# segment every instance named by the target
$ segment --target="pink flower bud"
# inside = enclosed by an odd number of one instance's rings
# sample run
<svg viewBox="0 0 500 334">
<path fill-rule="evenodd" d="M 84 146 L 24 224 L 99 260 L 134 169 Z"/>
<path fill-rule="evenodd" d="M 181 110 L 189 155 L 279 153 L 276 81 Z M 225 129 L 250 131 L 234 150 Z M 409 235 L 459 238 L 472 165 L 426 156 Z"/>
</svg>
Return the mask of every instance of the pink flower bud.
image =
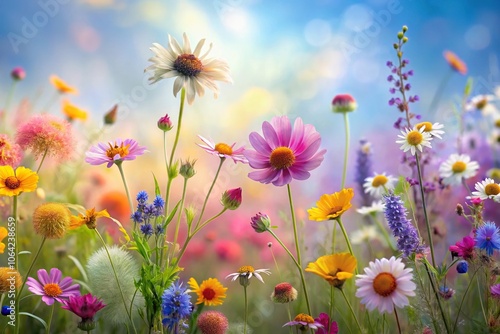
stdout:
<svg viewBox="0 0 500 334">
<path fill-rule="evenodd" d="M 159 129 L 165 132 L 170 131 L 173 127 L 172 123 L 167 113 L 165 116 L 160 118 L 157 123 Z"/>
<path fill-rule="evenodd" d="M 354 98 L 349 94 L 337 94 L 332 101 L 332 108 L 333 112 L 342 113 L 350 112 L 354 111 L 357 107 L 357 104 Z"/>
<path fill-rule="evenodd" d="M 24 79 L 26 75 L 26 73 L 22 67 L 15 67 L 11 72 L 11 76 L 13 80 L 19 81 Z"/>
<path fill-rule="evenodd" d="M 240 188 L 234 188 L 236 189 L 231 189 L 224 192 L 221 199 L 221 203 L 226 209 L 233 210 L 237 209 L 241 204 L 242 200 L 242 189 Z"/>
</svg>

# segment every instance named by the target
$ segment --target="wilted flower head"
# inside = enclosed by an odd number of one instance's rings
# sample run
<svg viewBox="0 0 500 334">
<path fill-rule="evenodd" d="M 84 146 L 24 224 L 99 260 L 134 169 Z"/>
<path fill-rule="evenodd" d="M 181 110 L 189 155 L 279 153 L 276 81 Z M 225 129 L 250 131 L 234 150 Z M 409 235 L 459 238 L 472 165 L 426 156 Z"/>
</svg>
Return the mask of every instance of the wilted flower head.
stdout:
<svg viewBox="0 0 500 334">
<path fill-rule="evenodd" d="M 16 142 L 24 150 L 31 150 L 36 159 L 46 155 L 54 157 L 61 161 L 67 160 L 73 152 L 75 143 L 72 127 L 68 122 L 50 114 L 45 114 L 41 115 L 37 114 L 32 116 L 23 124 L 17 129 Z"/>
<path fill-rule="evenodd" d="M 267 215 L 260 212 L 251 218 L 251 226 L 254 230 L 254 231 L 258 233 L 262 233 L 268 230 L 269 226 L 270 228 L 271 221 L 268 215 Z"/>
<path fill-rule="evenodd" d="M 170 131 L 173 127 L 173 125 L 168 114 L 166 114 L 166 115 L 162 117 L 157 121 L 157 125 L 159 129 L 165 132 L 166 132 Z"/>
<path fill-rule="evenodd" d="M 224 207 L 225 208 L 231 210 L 235 210 L 241 205 L 242 201 L 242 189 L 240 188 L 233 188 L 235 189 L 230 189 L 224 192 L 221 199 L 221 203 Z"/>
<path fill-rule="evenodd" d="M 283 282 L 276 285 L 271 295 L 271 299 L 276 303 L 288 303 L 293 301 L 297 299 L 298 292 L 297 291 L 291 284 L 287 282 Z"/>
<path fill-rule="evenodd" d="M 338 94 L 333 98 L 332 103 L 332 110 L 337 113 L 343 113 L 350 112 L 354 111 L 357 107 L 357 104 L 354 98 L 349 94 Z"/>
<path fill-rule="evenodd" d="M 36 208 L 33 214 L 33 226 L 36 233 L 41 235 L 46 238 L 51 239 L 58 239 L 64 236 L 70 225 L 71 217 L 71 213 L 65 205 L 58 203 L 45 203 Z"/>
<path fill-rule="evenodd" d="M 78 328 L 84 331 L 92 331 L 95 327 L 94 317 L 97 312 L 106 306 L 103 302 L 96 297 L 89 293 L 82 296 L 70 296 L 68 300 L 63 302 L 63 306 L 60 308 L 68 310 L 72 312 L 81 318 L 81 320 L 78 324 Z"/>
<path fill-rule="evenodd" d="M 124 140 L 118 139 L 112 143 L 110 142 L 106 144 L 102 143 L 98 143 L 97 145 L 91 147 L 86 153 L 85 161 L 92 165 L 99 165 L 107 162 L 107 167 L 110 168 L 114 164 L 118 164 L 128 160 L 133 160 L 146 152 L 146 147 L 140 146 L 134 139 L 126 139 Z"/>
<path fill-rule="evenodd" d="M 197 326 L 199 330 L 200 330 L 202 334 L 225 334 L 228 328 L 229 323 L 227 317 L 223 313 L 216 311 L 206 311 L 201 313 L 197 320 Z"/>
<path fill-rule="evenodd" d="M 206 39 L 202 39 L 192 52 L 189 39 L 185 33 L 183 35 L 183 44 L 182 48 L 174 37 L 168 36 L 169 42 L 168 49 L 155 42 L 150 49 L 155 55 L 148 60 L 154 63 L 144 70 L 154 72 L 149 80 L 153 83 L 166 78 L 177 77 L 172 88 L 175 97 L 182 87 L 186 89 L 187 100 L 189 104 L 193 104 L 196 94 L 200 97 L 204 95 L 205 87 L 212 89 L 216 98 L 218 94 L 218 87 L 214 81 L 232 82 L 229 72 L 229 66 L 224 60 L 206 58 L 212 47 L 211 43 L 208 51 L 200 56 L 201 52 Z"/>
<path fill-rule="evenodd" d="M 445 300 L 449 300 L 455 294 L 455 290 L 454 290 L 449 287 L 445 286 L 441 286 L 439 289 L 439 295 Z"/>
<path fill-rule="evenodd" d="M 120 297 L 121 293 L 113 274 L 113 268 L 112 268 L 106 251 L 103 247 L 92 254 L 87 263 L 88 283 L 94 295 L 95 296 L 102 299 L 107 306 L 101 312 L 101 316 L 111 323 L 117 325 L 129 322 L 128 312 L 125 308 L 123 301 Z M 134 284 L 139 278 L 139 266 L 129 252 L 128 252 L 113 244 L 108 250 L 113 263 L 126 304 L 130 307 L 133 298 L 132 314 L 138 314 L 138 310 L 143 308 L 144 300 L 140 292 L 137 292 Z"/>
<path fill-rule="evenodd" d="M 26 74 L 25 70 L 21 67 L 15 67 L 11 72 L 11 76 L 13 80 L 20 81 L 24 79 L 26 75 Z"/>
<path fill-rule="evenodd" d="M 10 140 L 8 136 L 4 134 L 0 134 L 0 166 L 9 165 L 13 167 L 18 166 L 22 158 L 23 152 L 20 146 L 14 142 Z"/>
</svg>

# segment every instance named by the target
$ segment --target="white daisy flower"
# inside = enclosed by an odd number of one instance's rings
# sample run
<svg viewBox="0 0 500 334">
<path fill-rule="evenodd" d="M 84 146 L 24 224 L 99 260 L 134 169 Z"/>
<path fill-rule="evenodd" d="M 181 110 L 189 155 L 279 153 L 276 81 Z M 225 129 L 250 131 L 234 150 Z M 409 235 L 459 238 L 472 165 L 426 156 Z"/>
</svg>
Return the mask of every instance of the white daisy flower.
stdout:
<svg viewBox="0 0 500 334">
<path fill-rule="evenodd" d="M 380 313 L 392 313 L 395 307 L 402 308 L 410 304 L 407 296 L 415 296 L 416 285 L 412 280 L 413 276 L 411 267 L 406 269 L 400 258 L 396 259 L 393 255 L 389 260 L 385 258 L 375 260 L 375 262 L 370 262 L 368 267 L 364 269 L 365 275 L 357 275 L 357 279 L 355 283 L 358 288 L 356 292 L 356 297 L 361 298 L 361 303 L 365 305 L 367 309 L 371 311 L 377 308 Z"/>
<path fill-rule="evenodd" d="M 153 64 L 146 68 L 145 71 L 153 71 L 152 77 L 149 78 L 152 84 L 162 79 L 176 77 L 173 87 L 174 97 L 184 87 L 186 91 L 187 100 L 190 105 L 193 102 L 196 94 L 200 97 L 204 95 L 204 87 L 208 88 L 214 92 L 216 98 L 218 94 L 218 87 L 214 81 L 232 82 L 229 72 L 229 66 L 225 61 L 218 59 L 210 59 L 206 58 L 212 47 L 211 43 L 208 51 L 200 56 L 201 50 L 205 42 L 205 38 L 199 41 L 193 52 L 191 49 L 190 42 L 185 32 L 183 35 L 183 46 L 181 47 L 174 37 L 168 36 L 169 40 L 168 49 L 155 42 L 150 49 L 155 55 L 149 59 Z"/>
<path fill-rule="evenodd" d="M 355 245 L 360 244 L 365 244 L 371 242 L 375 240 L 382 240 L 377 228 L 375 225 L 370 225 L 366 226 L 363 226 L 355 231 L 351 233 L 350 239 L 351 243 Z"/>
<path fill-rule="evenodd" d="M 374 213 L 383 212 L 385 208 L 385 204 L 383 201 L 379 200 L 380 201 L 376 201 L 372 202 L 371 206 L 364 206 L 358 209 L 355 210 L 362 215 L 369 215 Z"/>
<path fill-rule="evenodd" d="M 421 127 L 424 127 L 424 132 L 430 133 L 429 134 L 433 137 L 438 137 L 436 138 L 442 139 L 441 135 L 445 133 L 443 130 L 441 130 L 444 126 L 445 125 L 435 122 L 437 123 L 426 122 L 423 122 L 416 124 L 415 128 L 419 131 Z"/>
<path fill-rule="evenodd" d="M 395 141 L 399 144 L 402 144 L 400 148 L 405 152 L 410 151 L 413 156 L 418 148 L 421 153 L 424 146 L 431 148 L 430 140 L 432 140 L 431 135 L 427 132 L 424 131 L 426 127 L 422 127 L 419 129 L 415 129 L 417 128 L 412 129 L 408 128 L 401 131 L 402 135 L 397 136 L 402 139 Z"/>
<path fill-rule="evenodd" d="M 439 170 L 439 174 L 442 179 L 443 177 L 443 184 L 448 185 L 459 185 L 462 183 L 462 179 L 467 179 L 475 176 L 479 168 L 479 164 L 475 161 L 471 161 L 470 156 L 463 154 L 451 154 L 449 158 L 440 165 Z"/>
<path fill-rule="evenodd" d="M 495 95 L 477 95 L 472 97 L 470 101 L 465 105 L 465 111 L 472 112 L 477 110 L 482 112 L 483 116 L 492 115 L 499 115 L 500 113 L 496 106 L 492 102 L 498 99 Z"/>
<path fill-rule="evenodd" d="M 390 175 L 386 175 L 386 173 L 379 174 L 375 172 L 373 177 L 369 177 L 365 179 L 365 181 L 363 185 L 365 193 L 367 193 L 376 198 L 381 198 L 384 193 L 394 188 L 394 183 L 398 180 Z"/>
<path fill-rule="evenodd" d="M 484 180 L 476 183 L 475 186 L 476 191 L 472 192 L 472 197 L 477 197 L 481 199 L 481 200 L 492 199 L 497 202 L 500 202 L 500 184 L 495 183 L 494 179 L 488 178 Z"/>
<path fill-rule="evenodd" d="M 500 182 L 500 168 L 492 168 L 487 171 L 486 174 L 488 177 L 493 179 L 499 182 Z"/>
<path fill-rule="evenodd" d="M 269 275 L 272 273 L 267 269 L 255 269 L 251 266 L 243 266 L 239 268 L 238 272 L 227 275 L 226 278 L 231 278 L 232 282 L 239 278 L 240 285 L 247 286 L 251 283 L 249 281 L 254 275 L 260 282 L 264 283 L 264 282 L 261 275 L 259 274 L 263 273 Z"/>
</svg>

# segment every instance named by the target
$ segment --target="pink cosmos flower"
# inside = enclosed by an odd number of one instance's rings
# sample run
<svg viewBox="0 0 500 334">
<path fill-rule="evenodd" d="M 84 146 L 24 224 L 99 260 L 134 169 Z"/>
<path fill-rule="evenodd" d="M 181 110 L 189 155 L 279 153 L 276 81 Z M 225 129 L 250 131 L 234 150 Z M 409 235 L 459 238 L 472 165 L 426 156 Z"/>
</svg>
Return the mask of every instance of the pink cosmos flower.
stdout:
<svg viewBox="0 0 500 334">
<path fill-rule="evenodd" d="M 236 143 L 234 143 L 230 146 L 225 143 L 218 143 L 216 144 L 212 141 L 205 138 L 200 135 L 197 136 L 205 143 L 205 145 L 197 144 L 207 152 L 218 156 L 222 159 L 223 158 L 229 158 L 233 159 L 234 163 L 240 162 L 246 164 L 248 162 L 243 153 L 245 149 L 242 147 L 235 149 L 234 147 Z"/>
<path fill-rule="evenodd" d="M 293 130 L 290 121 L 287 116 L 277 116 L 272 119 L 270 123 L 266 121 L 262 124 L 263 137 L 256 132 L 252 132 L 249 137 L 250 142 L 255 150 L 245 150 L 244 155 L 248 160 L 251 167 L 259 170 L 247 174 L 251 179 L 263 183 L 271 183 L 276 186 L 282 186 L 290 183 L 292 179 L 305 180 L 310 177 L 309 171 L 318 167 L 321 163 L 326 150 L 318 151 L 321 141 L 320 135 L 311 124 L 304 125 L 301 118 L 296 118 Z"/>
<path fill-rule="evenodd" d="M 60 308 L 68 310 L 72 312 L 78 316 L 82 318 L 81 323 L 86 324 L 92 325 L 95 314 L 100 310 L 106 306 L 101 300 L 89 293 L 82 296 L 70 296 L 68 301 L 63 301 L 63 306 Z"/>
<path fill-rule="evenodd" d="M 473 238 L 469 236 L 465 236 L 462 240 L 463 241 L 458 241 L 456 244 L 449 247 L 450 252 L 454 253 L 458 256 L 463 258 L 465 260 L 472 259 L 474 254 L 475 241 L 474 238 Z"/>
<path fill-rule="evenodd" d="M 91 147 L 86 153 L 85 163 L 86 162 L 92 165 L 99 165 L 107 162 L 107 167 L 110 168 L 114 163 L 118 164 L 126 160 L 135 160 L 136 157 L 146 153 L 146 147 L 137 145 L 139 144 L 133 139 L 126 139 L 124 140 L 118 139 L 112 143 L 99 143 L 96 145 Z"/>
<path fill-rule="evenodd" d="M 31 150 L 36 159 L 45 155 L 55 157 L 60 161 L 67 160 L 73 151 L 75 143 L 71 125 L 66 121 L 55 116 L 47 114 L 41 115 L 34 115 L 29 118 L 27 122 L 23 124 L 18 128 L 16 136 L 16 142 L 24 150 L 32 149 Z"/>
<path fill-rule="evenodd" d="M 60 270 L 56 268 L 52 268 L 49 275 L 45 269 L 38 270 L 37 274 L 39 281 L 38 281 L 31 277 L 28 277 L 26 284 L 31 292 L 37 295 L 42 295 L 42 301 L 48 305 L 52 305 L 56 301 L 63 303 L 63 300 L 73 296 L 80 296 L 80 286 L 77 284 L 71 285 L 72 281 L 72 277 L 66 277 L 61 280 L 62 274 Z"/>
<path fill-rule="evenodd" d="M 22 151 L 21 147 L 17 144 L 11 141 L 8 136 L 4 134 L 0 134 L 0 166 L 4 166 L 8 165 L 13 167 L 17 167 L 21 161 L 22 157 Z"/>
</svg>

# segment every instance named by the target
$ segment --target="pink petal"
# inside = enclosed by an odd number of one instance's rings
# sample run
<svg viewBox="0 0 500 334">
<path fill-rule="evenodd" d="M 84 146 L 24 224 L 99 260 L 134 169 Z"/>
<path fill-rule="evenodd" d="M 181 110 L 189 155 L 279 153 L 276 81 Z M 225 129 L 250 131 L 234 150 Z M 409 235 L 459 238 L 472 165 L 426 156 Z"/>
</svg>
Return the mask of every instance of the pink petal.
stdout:
<svg viewBox="0 0 500 334">
<path fill-rule="evenodd" d="M 244 155 L 248 161 L 249 165 L 253 168 L 257 169 L 270 168 L 269 158 L 263 155 L 258 152 L 251 150 L 244 150 Z"/>
<path fill-rule="evenodd" d="M 276 132 L 272 125 L 268 122 L 264 122 L 262 126 L 264 137 L 271 149 L 273 149 L 280 146 L 280 141 Z"/>
<path fill-rule="evenodd" d="M 261 135 L 256 132 L 252 132 L 249 136 L 249 141 L 256 151 L 262 154 L 270 155 L 272 151 L 272 150 L 269 145 L 266 141 Z"/>
<path fill-rule="evenodd" d="M 293 179 L 301 180 L 305 180 L 309 178 L 310 177 L 310 173 L 294 165 L 294 166 L 288 169 Z"/>
<path fill-rule="evenodd" d="M 37 275 L 39 280 L 41 284 L 41 286 L 43 286 L 47 284 L 52 282 L 46 270 L 45 269 L 41 269 L 37 271 Z"/>
<path fill-rule="evenodd" d="M 251 172 L 248 175 L 249 178 L 255 181 L 261 182 L 262 183 L 266 183 L 266 184 L 271 182 L 278 176 L 279 172 L 280 171 L 269 168 L 264 170 Z"/>
<path fill-rule="evenodd" d="M 278 178 L 273 181 L 273 185 L 278 186 L 282 186 L 288 184 L 292 181 L 292 177 L 288 169 L 283 169 L 279 174 Z"/>
<path fill-rule="evenodd" d="M 304 125 L 301 118 L 298 118 L 295 120 L 293 133 L 292 133 L 290 142 L 289 147 L 293 149 L 294 148 L 300 146 L 304 139 Z"/>
<path fill-rule="evenodd" d="M 59 269 L 55 268 L 51 268 L 50 273 L 50 282 L 48 283 L 58 283 L 61 281 L 62 273 Z"/>
<path fill-rule="evenodd" d="M 277 134 L 279 142 L 279 146 L 283 146 L 288 147 L 290 142 L 291 134 L 292 130 L 291 129 L 291 123 L 287 116 L 286 115 L 284 116 L 274 117 L 271 122 Z"/>
<path fill-rule="evenodd" d="M 42 302 L 43 300 L 46 304 L 50 306 L 51 305 L 54 303 L 54 298 L 46 295 L 42 296 Z"/>
</svg>

